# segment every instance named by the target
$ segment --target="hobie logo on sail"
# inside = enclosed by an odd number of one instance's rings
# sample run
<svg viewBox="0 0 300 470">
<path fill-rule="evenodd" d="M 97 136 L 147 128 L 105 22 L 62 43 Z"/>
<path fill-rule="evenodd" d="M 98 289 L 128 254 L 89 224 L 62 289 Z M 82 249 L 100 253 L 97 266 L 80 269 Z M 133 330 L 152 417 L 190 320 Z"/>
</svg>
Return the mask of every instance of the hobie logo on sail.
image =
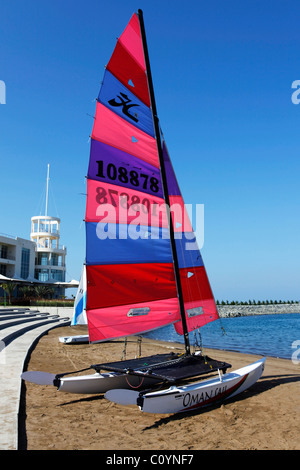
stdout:
<svg viewBox="0 0 300 470">
<path fill-rule="evenodd" d="M 129 110 L 130 108 L 139 106 L 138 104 L 134 104 L 130 98 L 124 93 L 120 92 L 120 93 L 117 97 L 119 101 L 118 101 L 114 98 L 108 101 L 109 104 L 114 107 L 118 107 L 122 106 L 122 111 L 124 115 L 125 115 L 137 123 L 138 121 L 138 116 L 136 112 L 134 115 L 130 114 Z"/>
</svg>

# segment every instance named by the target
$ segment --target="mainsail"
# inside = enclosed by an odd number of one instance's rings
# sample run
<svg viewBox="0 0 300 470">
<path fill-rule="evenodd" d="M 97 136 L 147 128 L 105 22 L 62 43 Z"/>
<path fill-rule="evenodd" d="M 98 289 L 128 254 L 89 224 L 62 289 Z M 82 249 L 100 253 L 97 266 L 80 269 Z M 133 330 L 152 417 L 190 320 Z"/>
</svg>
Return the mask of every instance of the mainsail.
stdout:
<svg viewBox="0 0 300 470">
<path fill-rule="evenodd" d="M 142 16 L 140 11 L 133 16 L 118 41 L 106 68 L 96 107 L 96 112 L 91 138 L 90 158 L 87 179 L 86 232 L 87 314 L 90 341 L 95 342 L 144 332 L 174 323 L 177 332 L 186 336 L 188 332 L 218 318 L 217 310 L 199 249 L 195 249 L 196 243 L 192 227 L 186 213 L 183 200 L 158 122 Z"/>
</svg>

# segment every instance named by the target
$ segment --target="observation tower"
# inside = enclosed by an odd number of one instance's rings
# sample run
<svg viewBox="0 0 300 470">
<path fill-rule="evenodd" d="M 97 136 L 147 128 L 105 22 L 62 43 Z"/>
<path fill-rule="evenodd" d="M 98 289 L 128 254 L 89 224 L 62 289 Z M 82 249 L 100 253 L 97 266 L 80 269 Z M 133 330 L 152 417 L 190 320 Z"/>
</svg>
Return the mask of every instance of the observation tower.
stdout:
<svg viewBox="0 0 300 470">
<path fill-rule="evenodd" d="M 31 218 L 31 232 L 30 237 L 36 244 L 35 274 L 35 278 L 46 283 L 65 282 L 66 266 L 66 262 L 65 262 L 67 251 L 65 246 L 60 246 L 59 242 L 60 238 L 60 218 L 56 217 L 52 217 L 47 214 L 48 208 L 49 174 L 49 165 L 48 163 L 47 174 L 46 203 L 45 210 L 45 215 L 35 216 Z"/>
</svg>

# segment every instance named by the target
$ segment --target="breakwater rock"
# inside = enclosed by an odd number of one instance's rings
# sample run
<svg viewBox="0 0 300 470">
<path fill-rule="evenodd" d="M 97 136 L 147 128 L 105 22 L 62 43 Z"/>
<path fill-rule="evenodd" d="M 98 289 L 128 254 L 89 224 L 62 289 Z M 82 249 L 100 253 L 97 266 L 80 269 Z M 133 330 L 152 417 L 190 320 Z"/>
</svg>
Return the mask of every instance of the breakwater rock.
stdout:
<svg viewBox="0 0 300 470">
<path fill-rule="evenodd" d="M 300 313 L 300 304 L 279 304 L 257 305 L 217 305 L 219 315 L 221 318 L 236 317 L 254 315 L 277 314 Z"/>
</svg>

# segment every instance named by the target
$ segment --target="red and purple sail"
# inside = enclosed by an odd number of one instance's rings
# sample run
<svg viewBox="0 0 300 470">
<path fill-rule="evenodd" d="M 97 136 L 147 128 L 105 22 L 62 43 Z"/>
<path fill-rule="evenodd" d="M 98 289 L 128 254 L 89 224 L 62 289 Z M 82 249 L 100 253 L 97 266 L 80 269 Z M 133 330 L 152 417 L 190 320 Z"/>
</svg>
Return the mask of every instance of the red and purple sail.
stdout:
<svg viewBox="0 0 300 470">
<path fill-rule="evenodd" d="M 135 13 L 123 33 L 118 40 L 112 56 L 107 66 L 97 102 L 96 113 L 91 138 L 91 144 L 87 183 L 86 230 L 87 314 L 90 341 L 92 342 L 141 333 L 173 323 L 178 333 L 183 333 L 174 269 L 169 227 L 153 120 L 139 19 Z M 188 332 L 218 318 L 216 306 L 199 250 L 191 249 L 193 230 L 186 214 L 182 197 L 164 141 L 162 151 L 171 210 L 182 293 Z"/>
</svg>

